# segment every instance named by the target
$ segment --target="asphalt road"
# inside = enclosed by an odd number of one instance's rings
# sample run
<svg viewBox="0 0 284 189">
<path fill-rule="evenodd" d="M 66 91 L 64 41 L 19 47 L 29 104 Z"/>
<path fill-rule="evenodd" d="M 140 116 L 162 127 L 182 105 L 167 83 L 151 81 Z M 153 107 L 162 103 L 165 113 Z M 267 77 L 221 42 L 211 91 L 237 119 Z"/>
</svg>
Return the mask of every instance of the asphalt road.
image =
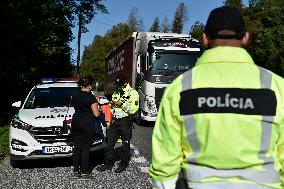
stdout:
<svg viewBox="0 0 284 189">
<path fill-rule="evenodd" d="M 11 188 L 29 189 L 33 188 L 44 189 L 54 188 L 67 189 L 79 188 L 83 189 L 87 188 L 98 189 L 146 189 L 151 188 L 150 178 L 148 174 L 148 168 L 151 156 L 151 137 L 153 126 L 141 126 L 135 125 L 135 129 L 133 129 L 133 137 L 131 143 L 131 160 L 129 166 L 125 172 L 118 174 L 109 171 L 104 173 L 98 172 L 95 168 L 98 164 L 102 163 L 102 153 L 99 151 L 93 154 L 92 155 L 92 166 L 93 170 L 92 173 L 95 179 L 88 181 L 72 178 L 72 163 L 71 158 L 36 160 L 31 160 L 23 162 L 19 168 L 11 168 L 9 161 L 9 157 L 7 157 L 0 163 L 0 189 L 13 189 Z M 119 142 L 116 146 L 115 156 L 117 160 L 119 160 L 120 145 Z M 118 166 L 118 161 L 117 161 L 115 165 L 114 169 Z"/>
</svg>

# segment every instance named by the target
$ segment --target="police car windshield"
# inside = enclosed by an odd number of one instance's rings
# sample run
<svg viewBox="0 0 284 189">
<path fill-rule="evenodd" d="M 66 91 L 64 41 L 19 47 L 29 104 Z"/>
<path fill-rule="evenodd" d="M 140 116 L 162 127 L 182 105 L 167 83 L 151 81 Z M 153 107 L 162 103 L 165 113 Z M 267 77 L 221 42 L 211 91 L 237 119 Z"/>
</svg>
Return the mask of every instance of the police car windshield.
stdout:
<svg viewBox="0 0 284 189">
<path fill-rule="evenodd" d="M 51 87 L 49 88 L 37 88 L 32 91 L 29 96 L 24 106 L 24 108 L 28 109 L 39 108 L 46 108 L 51 107 L 49 108 L 57 107 L 61 107 L 68 106 L 70 103 L 71 97 L 75 92 L 79 91 L 79 87 Z"/>
<path fill-rule="evenodd" d="M 150 54 L 149 69 L 152 70 L 167 70 L 182 71 L 191 69 L 195 64 L 197 60 L 200 56 L 199 52 L 178 51 L 156 51 Z"/>
</svg>

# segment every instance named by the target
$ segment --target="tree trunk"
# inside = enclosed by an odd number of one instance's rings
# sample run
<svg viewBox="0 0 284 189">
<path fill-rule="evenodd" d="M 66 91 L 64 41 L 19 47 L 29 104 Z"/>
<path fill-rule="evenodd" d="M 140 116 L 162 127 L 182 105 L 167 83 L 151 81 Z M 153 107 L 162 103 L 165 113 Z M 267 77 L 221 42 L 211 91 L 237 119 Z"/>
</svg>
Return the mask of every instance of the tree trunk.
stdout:
<svg viewBox="0 0 284 189">
<path fill-rule="evenodd" d="M 80 60 L 80 46 L 81 38 L 82 22 L 82 16 L 83 15 L 79 14 L 78 19 L 78 34 L 77 49 L 78 47 L 77 57 L 76 72 L 76 76 L 79 76 Z"/>
</svg>

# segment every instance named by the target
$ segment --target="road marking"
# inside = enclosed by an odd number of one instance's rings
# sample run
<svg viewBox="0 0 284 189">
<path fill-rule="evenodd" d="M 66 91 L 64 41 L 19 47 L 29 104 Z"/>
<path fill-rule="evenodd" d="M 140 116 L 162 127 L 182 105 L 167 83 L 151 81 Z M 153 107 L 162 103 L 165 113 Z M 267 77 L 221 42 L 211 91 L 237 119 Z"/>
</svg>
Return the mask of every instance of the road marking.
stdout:
<svg viewBox="0 0 284 189">
<path fill-rule="evenodd" d="M 132 150 L 133 154 L 134 153 L 132 158 L 130 159 L 132 160 L 136 163 L 134 164 L 138 164 L 137 166 L 140 170 L 142 173 L 146 173 L 148 174 L 149 161 L 144 157 L 141 155 L 140 154 L 137 148 L 131 144 L 130 145 L 130 146 Z M 148 179 L 150 182 L 149 178 Z"/>
<path fill-rule="evenodd" d="M 141 156 L 142 157 L 132 158 L 135 162 L 140 163 L 144 163 L 148 161 L 145 159 L 145 158 Z"/>
</svg>

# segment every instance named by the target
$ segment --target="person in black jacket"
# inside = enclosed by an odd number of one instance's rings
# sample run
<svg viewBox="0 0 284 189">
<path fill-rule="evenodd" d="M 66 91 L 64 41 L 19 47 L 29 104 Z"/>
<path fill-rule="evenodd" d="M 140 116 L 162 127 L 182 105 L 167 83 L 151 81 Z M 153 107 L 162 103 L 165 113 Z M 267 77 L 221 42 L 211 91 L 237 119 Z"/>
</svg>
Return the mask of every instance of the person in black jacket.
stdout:
<svg viewBox="0 0 284 189">
<path fill-rule="evenodd" d="M 73 116 L 72 123 L 71 131 L 74 142 L 73 159 L 74 173 L 74 177 L 85 179 L 92 179 L 89 163 L 90 148 L 92 144 L 93 139 L 95 135 L 95 118 L 100 116 L 100 114 L 98 109 L 98 105 L 97 101 L 95 97 L 91 92 L 92 91 L 93 79 L 87 77 L 85 78 L 81 78 L 78 82 L 78 86 L 82 89 L 78 93 L 74 94 L 72 98 L 72 104 L 75 108 L 75 112 Z"/>
</svg>

